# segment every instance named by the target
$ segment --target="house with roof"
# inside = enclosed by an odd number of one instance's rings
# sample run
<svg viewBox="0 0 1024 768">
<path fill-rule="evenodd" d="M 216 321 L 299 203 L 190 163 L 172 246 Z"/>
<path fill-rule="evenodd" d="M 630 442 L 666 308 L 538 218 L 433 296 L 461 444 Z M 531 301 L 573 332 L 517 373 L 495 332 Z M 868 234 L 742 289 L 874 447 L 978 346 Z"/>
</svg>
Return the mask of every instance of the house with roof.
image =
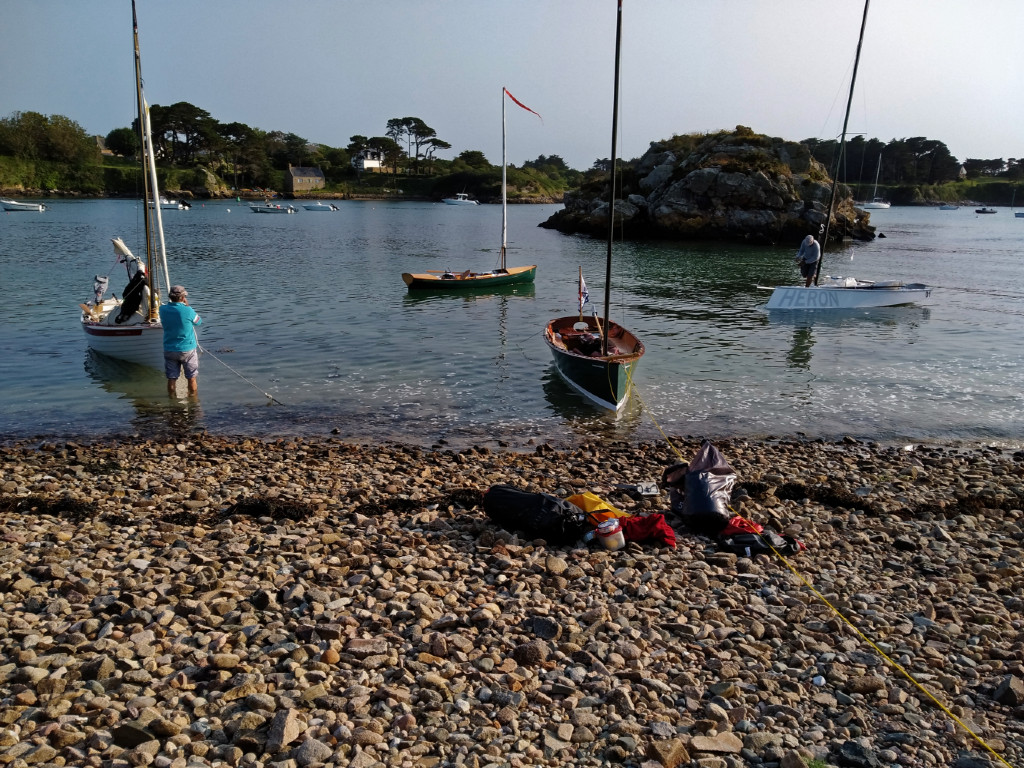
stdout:
<svg viewBox="0 0 1024 768">
<path fill-rule="evenodd" d="M 383 153 L 381 150 L 372 148 L 364 148 L 352 157 L 351 164 L 354 169 L 358 172 L 362 172 L 367 171 L 377 173 L 381 173 L 383 166 Z"/>
<path fill-rule="evenodd" d="M 321 168 L 293 166 L 289 164 L 284 180 L 284 190 L 286 194 L 297 195 L 325 188 L 325 178 Z"/>
</svg>

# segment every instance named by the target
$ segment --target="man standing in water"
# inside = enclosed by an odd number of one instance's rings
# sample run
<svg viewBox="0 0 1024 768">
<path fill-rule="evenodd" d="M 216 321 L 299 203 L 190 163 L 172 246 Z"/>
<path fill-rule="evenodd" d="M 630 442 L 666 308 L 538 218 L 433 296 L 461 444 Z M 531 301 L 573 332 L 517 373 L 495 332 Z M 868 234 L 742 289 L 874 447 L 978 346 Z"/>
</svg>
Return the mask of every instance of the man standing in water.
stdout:
<svg viewBox="0 0 1024 768">
<path fill-rule="evenodd" d="M 800 266 L 801 274 L 805 279 L 805 287 L 810 287 L 811 283 L 814 278 L 820 256 L 820 245 L 812 235 L 807 235 L 801 243 L 800 247 L 797 254 L 796 261 Z"/>
<path fill-rule="evenodd" d="M 187 382 L 189 396 L 198 396 L 198 342 L 194 328 L 202 323 L 200 316 L 188 305 L 187 292 L 182 285 L 171 286 L 169 295 L 170 303 L 160 307 L 159 313 L 164 333 L 164 359 L 168 393 L 170 397 L 175 397 L 177 380 L 183 368 Z"/>
</svg>

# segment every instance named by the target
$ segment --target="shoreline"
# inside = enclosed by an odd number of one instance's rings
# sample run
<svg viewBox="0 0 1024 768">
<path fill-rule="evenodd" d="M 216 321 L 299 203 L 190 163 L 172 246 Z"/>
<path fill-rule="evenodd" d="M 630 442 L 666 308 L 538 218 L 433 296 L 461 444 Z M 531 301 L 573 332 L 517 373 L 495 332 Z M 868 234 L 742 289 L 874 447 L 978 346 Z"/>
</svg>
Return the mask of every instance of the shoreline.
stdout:
<svg viewBox="0 0 1024 768">
<path fill-rule="evenodd" d="M 985 750 L 859 638 L 773 556 L 739 557 L 684 529 L 669 512 L 668 493 L 643 497 L 621 486 L 660 480 L 665 467 L 693 458 L 699 439 L 508 449 L 446 449 L 323 438 L 232 438 L 194 434 L 165 440 L 19 441 L 0 446 L 0 522 L 3 612 L 0 616 L 0 755 L 9 760 L 90 765 L 356 765 L 599 765 L 610 761 L 630 765 L 791 766 L 809 758 L 840 765 L 981 765 Z M 903 448 L 854 441 L 728 439 L 714 442 L 738 474 L 732 507 L 748 518 L 808 545 L 789 562 L 836 607 L 1012 765 L 1024 761 L 1024 559 L 1024 453 L 957 441 Z M 483 513 L 479 494 L 500 483 L 559 496 L 589 490 L 629 513 L 663 512 L 676 530 L 677 549 L 632 542 L 616 553 L 583 544 L 557 547 L 497 528 Z"/>
</svg>

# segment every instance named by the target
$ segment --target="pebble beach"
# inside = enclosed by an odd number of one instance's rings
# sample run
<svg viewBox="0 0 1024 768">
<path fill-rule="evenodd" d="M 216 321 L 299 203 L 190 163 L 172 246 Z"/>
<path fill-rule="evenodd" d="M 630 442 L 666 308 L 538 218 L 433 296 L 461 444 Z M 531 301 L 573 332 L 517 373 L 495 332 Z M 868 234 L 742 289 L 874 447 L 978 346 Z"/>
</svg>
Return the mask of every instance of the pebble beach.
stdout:
<svg viewBox="0 0 1024 768">
<path fill-rule="evenodd" d="M 689 438 L 643 444 L 536 445 L 524 450 L 355 444 L 327 439 L 262 440 L 195 435 L 177 439 L 13 443 L 0 447 L 0 766 L 193 766 L 402 768 L 560 766 L 762 768 L 1024 765 L 1024 452 L 970 444 L 891 446 L 856 441 L 724 440 L 715 443 L 738 474 L 731 508 L 753 521 L 802 540 L 808 549 L 795 555 L 740 557 L 685 529 L 669 510 L 668 492 L 642 496 L 634 486 L 660 480 L 666 467 L 692 458 L 700 442 Z M 676 549 L 634 540 L 612 552 L 593 542 L 558 547 L 497 527 L 482 510 L 482 493 L 497 483 L 565 497 L 588 490 L 631 514 L 663 513 L 676 530 Z"/>
</svg>

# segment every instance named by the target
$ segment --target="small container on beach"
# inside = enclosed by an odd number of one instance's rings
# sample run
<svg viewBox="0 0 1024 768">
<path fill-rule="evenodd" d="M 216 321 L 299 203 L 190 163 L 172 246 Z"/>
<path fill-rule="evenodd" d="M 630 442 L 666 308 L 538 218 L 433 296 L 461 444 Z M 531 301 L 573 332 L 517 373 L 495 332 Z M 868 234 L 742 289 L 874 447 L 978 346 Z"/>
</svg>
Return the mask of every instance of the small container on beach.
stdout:
<svg viewBox="0 0 1024 768">
<path fill-rule="evenodd" d="M 611 551 L 617 550 L 625 546 L 625 538 L 620 524 L 617 519 L 613 518 L 602 522 L 598 525 L 597 532 L 597 537 L 605 548 Z"/>
</svg>

